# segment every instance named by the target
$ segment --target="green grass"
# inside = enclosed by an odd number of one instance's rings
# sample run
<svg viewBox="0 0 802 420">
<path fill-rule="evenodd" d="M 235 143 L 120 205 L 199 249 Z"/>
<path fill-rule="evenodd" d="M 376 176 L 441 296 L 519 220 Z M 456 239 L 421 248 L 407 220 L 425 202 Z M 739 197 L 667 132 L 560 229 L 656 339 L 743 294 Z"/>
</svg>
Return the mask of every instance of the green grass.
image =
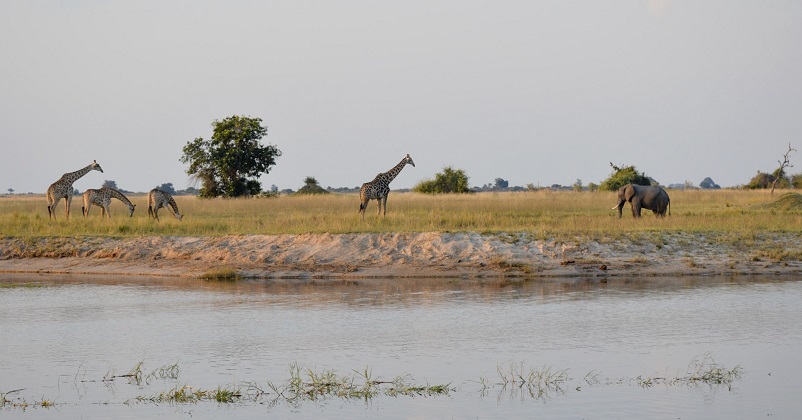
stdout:
<svg viewBox="0 0 802 420">
<path fill-rule="evenodd" d="M 376 215 L 376 202 L 372 200 L 363 221 L 358 215 L 359 199 L 355 194 L 336 194 L 250 199 L 200 199 L 196 197 L 176 197 L 180 212 L 186 216 L 180 222 L 164 211 L 160 223 L 149 219 L 146 210 L 146 196 L 133 195 L 129 198 L 138 206 L 133 218 L 125 217 L 123 205 L 113 200 L 111 209 L 112 219 L 102 219 L 98 213 L 84 219 L 80 211 L 80 203 L 73 202 L 70 221 L 65 220 L 63 206 L 58 210 L 56 223 L 49 220 L 44 196 L 0 196 L 0 235 L 17 237 L 90 236 L 130 237 L 143 236 L 210 236 L 262 234 L 425 232 L 523 233 L 535 238 L 575 238 L 579 236 L 615 238 L 624 235 L 641 234 L 647 236 L 656 232 L 708 232 L 734 235 L 739 240 L 764 232 L 802 232 L 802 201 L 797 195 L 783 196 L 783 192 L 728 190 L 704 191 L 670 191 L 672 216 L 659 219 L 647 210 L 641 219 L 633 220 L 627 203 L 622 220 L 611 208 L 617 200 L 613 192 L 558 192 L 484 193 L 464 195 L 427 195 L 412 193 L 390 193 L 386 218 Z"/>
<path fill-rule="evenodd" d="M 370 368 L 345 374 L 330 369 L 318 370 L 303 367 L 295 362 L 289 366 L 289 379 L 279 383 L 267 382 L 267 386 L 261 386 L 257 382 L 223 385 L 209 391 L 178 383 L 180 370 L 177 364 L 162 366 L 143 378 L 143 363 L 139 362 L 128 374 L 116 376 L 107 374 L 102 380 L 84 380 L 80 382 L 103 382 L 105 386 L 116 378 L 140 379 L 128 381 L 129 385 L 141 387 L 155 378 L 172 384 L 167 390 L 151 395 L 140 395 L 124 403 L 183 404 L 193 404 L 207 402 L 222 404 L 247 403 L 273 405 L 285 402 L 295 407 L 305 402 L 317 402 L 334 399 L 343 400 L 360 400 L 368 402 L 377 397 L 427 397 L 448 396 L 461 390 L 449 384 L 417 384 L 410 375 L 400 375 L 390 379 L 374 376 Z M 705 385 L 731 388 L 733 383 L 742 377 L 744 370 L 739 366 L 729 369 L 715 362 L 709 352 L 693 359 L 684 374 L 630 378 L 603 378 L 598 371 L 591 371 L 578 381 L 570 377 L 567 369 L 560 370 L 549 367 L 533 368 L 522 362 L 497 367 L 498 379 L 497 383 L 482 377 L 476 382 L 481 386 L 480 395 L 484 397 L 494 388 L 498 391 L 498 399 L 509 393 L 510 401 L 525 398 L 543 400 L 575 390 L 580 392 L 583 386 L 598 386 L 628 384 L 636 384 L 643 388 L 650 388 L 656 385 L 673 386 L 685 385 L 690 386 Z M 25 389 L 0 391 L 0 409 L 50 408 L 57 405 L 54 400 L 43 398 L 30 402 L 20 395 Z"/>
</svg>

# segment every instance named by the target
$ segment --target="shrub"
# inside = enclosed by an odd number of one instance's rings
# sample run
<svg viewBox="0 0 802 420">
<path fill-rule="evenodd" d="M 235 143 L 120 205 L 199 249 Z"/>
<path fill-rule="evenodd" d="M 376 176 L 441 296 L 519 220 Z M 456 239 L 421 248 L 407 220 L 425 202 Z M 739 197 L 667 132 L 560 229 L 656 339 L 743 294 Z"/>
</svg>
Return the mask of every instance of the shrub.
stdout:
<svg viewBox="0 0 802 420">
<path fill-rule="evenodd" d="M 441 193 L 468 193 L 472 192 L 468 185 L 468 177 L 464 171 L 460 169 L 454 169 L 451 167 L 445 167 L 442 173 L 437 173 L 434 180 L 424 180 L 418 183 L 412 190 L 416 192 L 432 194 Z"/>
</svg>

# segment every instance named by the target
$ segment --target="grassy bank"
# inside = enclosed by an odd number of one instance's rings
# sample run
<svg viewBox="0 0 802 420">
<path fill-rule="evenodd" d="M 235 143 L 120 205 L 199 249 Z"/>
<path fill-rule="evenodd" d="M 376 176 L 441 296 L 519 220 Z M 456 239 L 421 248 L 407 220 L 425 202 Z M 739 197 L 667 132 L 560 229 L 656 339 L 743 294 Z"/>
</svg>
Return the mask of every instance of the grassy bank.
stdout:
<svg viewBox="0 0 802 420">
<path fill-rule="evenodd" d="M 388 201 L 387 217 L 376 217 L 376 201 L 371 202 L 364 220 L 358 216 L 359 201 L 357 195 L 291 196 L 267 199 L 201 199 L 194 197 L 176 197 L 179 209 L 186 217 L 180 222 L 164 209 L 160 210 L 161 223 L 148 219 L 146 197 L 142 195 L 128 196 L 137 207 L 132 218 L 125 217 L 125 207 L 117 200 L 112 201 L 112 220 L 101 218 L 99 208 L 93 206 L 91 215 L 86 219 L 82 218 L 80 196 L 73 200 L 70 220 L 65 220 L 63 204 L 58 210 L 56 223 L 49 220 L 44 196 L 0 196 L 0 233 L 4 236 L 38 237 L 43 236 L 106 236 L 125 237 L 149 235 L 205 236 L 260 234 L 411 232 L 524 232 L 539 238 L 568 236 L 613 237 L 623 234 L 663 231 L 708 232 L 747 237 L 764 232 L 802 232 L 802 204 L 799 195 L 785 195 L 785 190 L 771 195 L 766 191 L 720 190 L 716 191 L 671 191 L 671 216 L 660 220 L 647 210 L 641 220 L 632 220 L 628 203 L 624 209 L 624 217 L 620 219 L 611 207 L 615 205 L 615 194 L 610 192 L 567 192 L 483 193 L 468 195 L 424 195 L 412 193 L 392 193 Z"/>
</svg>

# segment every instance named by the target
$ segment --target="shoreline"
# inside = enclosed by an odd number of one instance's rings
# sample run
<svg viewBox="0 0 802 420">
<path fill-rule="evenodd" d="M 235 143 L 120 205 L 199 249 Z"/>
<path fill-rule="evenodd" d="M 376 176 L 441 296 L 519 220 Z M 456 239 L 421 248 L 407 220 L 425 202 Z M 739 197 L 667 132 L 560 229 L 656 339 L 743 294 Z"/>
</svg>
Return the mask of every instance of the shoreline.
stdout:
<svg viewBox="0 0 802 420">
<path fill-rule="evenodd" d="M 748 241 L 727 240 L 724 235 L 676 232 L 663 232 L 615 239 L 562 241 L 532 239 L 525 234 L 428 233 L 254 235 L 211 237 L 152 236 L 127 238 L 89 237 L 0 238 L 0 273 L 19 273 L 123 276 L 198 277 L 224 269 L 236 272 L 243 277 L 257 279 L 328 278 L 335 279 L 383 278 L 477 278 L 502 276 L 541 278 L 623 278 L 635 276 L 781 275 L 802 274 L 802 244 L 800 233 L 764 232 Z"/>
</svg>

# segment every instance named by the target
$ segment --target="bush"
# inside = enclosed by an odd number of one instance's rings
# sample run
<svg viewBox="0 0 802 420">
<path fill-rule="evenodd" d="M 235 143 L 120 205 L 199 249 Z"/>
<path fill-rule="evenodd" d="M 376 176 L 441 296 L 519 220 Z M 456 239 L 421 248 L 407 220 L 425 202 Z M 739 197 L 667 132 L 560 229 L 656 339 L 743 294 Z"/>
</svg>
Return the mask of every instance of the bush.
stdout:
<svg viewBox="0 0 802 420">
<path fill-rule="evenodd" d="M 751 189 L 765 189 L 769 187 L 774 180 L 774 176 L 770 174 L 758 171 L 758 172 L 750 181 L 746 186 L 746 188 Z"/>
<path fill-rule="evenodd" d="M 317 180 L 313 177 L 306 177 L 304 181 L 305 185 L 298 190 L 295 194 L 299 195 L 320 194 L 329 194 L 330 192 L 324 189 L 319 185 Z"/>
<path fill-rule="evenodd" d="M 599 187 L 600 190 L 607 191 L 616 191 L 623 186 L 628 184 L 645 185 L 652 185 L 652 180 L 643 173 L 638 173 L 634 166 L 630 166 L 618 167 L 611 163 L 610 164 L 614 171 L 607 179 L 603 181 Z"/>
<path fill-rule="evenodd" d="M 418 183 L 412 190 L 416 192 L 432 194 L 441 193 L 468 193 L 472 192 L 468 185 L 468 177 L 464 171 L 460 169 L 455 170 L 451 167 L 447 167 L 440 173 L 436 174 L 434 180 L 424 180 Z"/>
<path fill-rule="evenodd" d="M 791 177 L 791 183 L 792 187 L 798 189 L 802 188 L 802 173 L 800 174 L 796 174 L 792 176 Z"/>
</svg>

